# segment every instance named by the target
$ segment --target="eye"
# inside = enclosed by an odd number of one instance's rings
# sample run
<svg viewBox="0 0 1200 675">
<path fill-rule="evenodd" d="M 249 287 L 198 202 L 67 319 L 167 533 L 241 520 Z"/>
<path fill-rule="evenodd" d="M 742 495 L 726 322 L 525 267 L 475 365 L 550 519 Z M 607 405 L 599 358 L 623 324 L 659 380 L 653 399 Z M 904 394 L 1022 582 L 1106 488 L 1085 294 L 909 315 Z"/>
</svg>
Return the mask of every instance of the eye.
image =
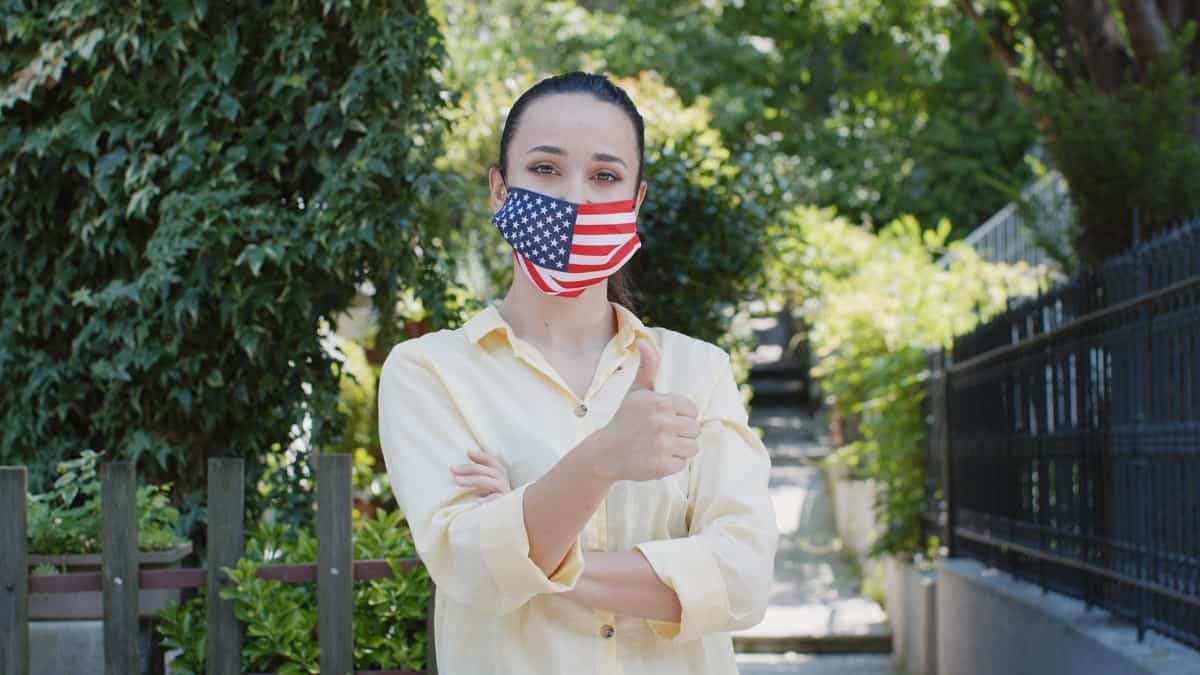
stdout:
<svg viewBox="0 0 1200 675">
<path fill-rule="evenodd" d="M 601 171 L 594 177 L 598 180 L 602 182 L 615 182 L 621 180 L 619 176 L 609 171 Z"/>
<path fill-rule="evenodd" d="M 553 165 L 546 163 L 540 163 L 529 167 L 531 172 L 544 175 L 552 175 L 557 173 L 557 171 Z"/>
</svg>

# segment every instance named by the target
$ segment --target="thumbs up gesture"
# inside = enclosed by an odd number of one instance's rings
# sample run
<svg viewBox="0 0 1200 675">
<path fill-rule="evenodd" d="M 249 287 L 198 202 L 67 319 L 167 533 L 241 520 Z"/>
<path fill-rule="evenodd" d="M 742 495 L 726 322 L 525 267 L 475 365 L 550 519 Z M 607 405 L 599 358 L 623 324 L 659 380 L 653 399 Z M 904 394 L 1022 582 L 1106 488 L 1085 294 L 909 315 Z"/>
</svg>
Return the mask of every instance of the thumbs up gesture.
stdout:
<svg viewBox="0 0 1200 675">
<path fill-rule="evenodd" d="M 686 467 L 688 459 L 698 452 L 698 438 L 700 431 L 696 406 L 686 397 L 677 394 L 659 393 L 654 388 L 660 356 L 651 344 L 640 339 L 636 345 L 641 353 L 639 368 L 629 390 L 611 421 L 593 435 L 604 461 L 600 462 L 607 477 L 613 480 L 655 480 L 677 473 Z"/>
</svg>

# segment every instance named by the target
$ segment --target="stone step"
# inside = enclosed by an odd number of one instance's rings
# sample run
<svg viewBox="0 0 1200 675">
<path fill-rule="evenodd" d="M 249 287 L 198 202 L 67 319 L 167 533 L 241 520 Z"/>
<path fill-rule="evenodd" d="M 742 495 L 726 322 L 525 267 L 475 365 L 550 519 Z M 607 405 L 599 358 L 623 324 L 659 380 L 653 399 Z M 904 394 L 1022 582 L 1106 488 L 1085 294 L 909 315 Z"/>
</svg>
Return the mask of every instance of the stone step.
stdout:
<svg viewBox="0 0 1200 675">
<path fill-rule="evenodd" d="M 890 653 L 892 634 L 884 612 L 877 603 L 862 597 L 850 597 L 818 604 L 792 605 L 777 605 L 769 607 L 763 621 L 756 626 L 733 634 L 736 651 L 746 653 L 782 653 L 787 652 L 833 654 L 877 654 Z"/>
<path fill-rule="evenodd" d="M 784 360 L 768 361 L 753 364 L 750 369 L 749 376 L 751 382 L 758 379 L 789 379 L 808 380 L 808 365 L 797 359 L 782 359 Z"/>
<path fill-rule="evenodd" d="M 899 671 L 893 667 L 891 655 L 878 654 L 820 655 L 794 653 L 779 653 L 775 654 L 738 654 L 737 659 L 738 672 L 742 675 L 896 675 Z"/>
<path fill-rule="evenodd" d="M 790 652 L 801 654 L 892 654 L 892 636 L 888 635 L 830 635 L 747 637 L 733 636 L 735 652 L 742 654 L 782 654 Z"/>
<path fill-rule="evenodd" d="M 754 393 L 753 401 L 755 404 L 782 403 L 803 407 L 808 407 L 810 397 L 806 382 L 802 380 L 784 379 L 761 379 L 751 381 L 751 387 Z"/>
</svg>

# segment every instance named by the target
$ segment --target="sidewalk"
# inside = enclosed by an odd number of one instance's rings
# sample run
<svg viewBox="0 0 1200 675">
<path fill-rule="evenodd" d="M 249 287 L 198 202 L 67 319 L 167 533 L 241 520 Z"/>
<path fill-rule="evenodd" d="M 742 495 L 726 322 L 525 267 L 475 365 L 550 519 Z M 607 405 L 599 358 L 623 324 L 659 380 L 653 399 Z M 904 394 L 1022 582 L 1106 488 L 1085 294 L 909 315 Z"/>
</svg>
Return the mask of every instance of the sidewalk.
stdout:
<svg viewBox="0 0 1200 675">
<path fill-rule="evenodd" d="M 776 513 L 780 536 L 769 608 L 759 626 L 733 634 L 742 675 L 895 675 L 890 662 L 891 634 L 882 607 L 858 594 L 859 581 L 848 556 L 842 553 L 836 536 L 831 498 L 823 475 L 814 462 L 830 451 L 820 443 L 816 420 L 800 403 L 809 397 L 804 391 L 803 364 L 788 361 L 782 348 L 792 336 L 775 319 L 754 319 L 762 346 L 755 355 L 751 383 L 755 391 L 749 423 L 763 430 L 763 439 L 772 456 L 772 473 L 769 486 Z"/>
<path fill-rule="evenodd" d="M 888 655 L 830 655 L 818 656 L 793 654 L 771 655 L 749 654 L 738 656 L 737 663 L 740 675 L 896 675 Z"/>
<path fill-rule="evenodd" d="M 847 556 L 842 553 L 836 538 L 831 499 L 822 473 L 812 462 L 825 452 L 814 440 L 811 418 L 800 410 L 775 404 L 753 408 L 750 423 L 764 429 L 764 438 L 774 460 L 770 484 L 780 535 L 770 607 L 763 622 L 751 629 L 734 633 L 735 644 L 741 652 L 862 653 L 889 653 L 891 637 L 884 612 L 878 604 L 858 594 L 859 581 Z"/>
</svg>

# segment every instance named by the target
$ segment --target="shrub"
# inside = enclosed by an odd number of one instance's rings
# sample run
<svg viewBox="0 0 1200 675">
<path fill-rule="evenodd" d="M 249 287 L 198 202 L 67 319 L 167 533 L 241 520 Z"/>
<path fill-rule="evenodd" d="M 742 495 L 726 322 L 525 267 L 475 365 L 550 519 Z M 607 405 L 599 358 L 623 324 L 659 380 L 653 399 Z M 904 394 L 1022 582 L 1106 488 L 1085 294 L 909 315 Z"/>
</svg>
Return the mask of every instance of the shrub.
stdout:
<svg viewBox="0 0 1200 675">
<path fill-rule="evenodd" d="M 430 164 L 440 139 L 442 95 L 433 75 L 443 51 L 436 25 L 420 2 L 137 3 L 118 7 L 98 0 L 70 0 L 31 6 L 0 21 L 0 264 L 0 461 L 28 463 L 33 486 L 48 482 L 47 469 L 87 446 L 138 462 L 140 475 L 175 477 L 184 495 L 202 490 L 206 457 L 268 455 L 298 441 L 301 453 L 337 435 L 337 368 L 320 344 L 319 327 L 346 307 L 369 280 L 388 335 L 396 291 L 417 280 L 425 293 L 436 295 L 441 277 L 424 241 L 422 198 L 439 185 Z M 251 506 L 302 494 L 306 472 L 287 473 L 288 489 L 259 494 L 255 479 L 269 463 L 248 462 Z M 302 500 L 281 505 L 286 513 L 308 508 Z"/>
<path fill-rule="evenodd" d="M 58 463 L 56 467 L 58 476 L 49 492 L 28 495 L 28 549 L 35 554 L 87 554 L 101 552 L 103 522 L 101 513 L 100 482 L 95 468 L 102 454 L 86 449 L 78 458 Z M 135 495 L 135 511 L 137 518 L 137 548 L 141 551 L 165 550 L 186 542 L 175 533 L 180 513 L 168 504 L 171 483 L 160 485 L 144 485 L 137 488 Z"/>
<path fill-rule="evenodd" d="M 944 220 L 936 230 L 922 231 L 915 219 L 905 217 L 886 226 L 877 235 L 826 212 L 799 208 L 790 219 L 809 254 L 790 283 L 805 293 L 803 312 L 812 325 L 812 341 L 817 362 L 812 371 L 837 412 L 861 419 L 861 439 L 851 440 L 837 450 L 836 459 L 846 463 L 857 476 L 876 479 L 880 487 L 876 509 L 882 531 L 875 545 L 876 553 L 903 554 L 926 550 L 920 538 L 919 516 L 924 506 L 924 441 L 926 426 L 922 408 L 928 376 L 926 356 L 927 350 L 950 346 L 953 336 L 969 331 L 979 320 L 1003 309 L 1009 296 L 1032 294 L 1046 273 L 1024 266 L 985 264 L 968 248 L 959 249 L 946 269 L 935 263 L 934 256 L 952 249 L 945 244 L 951 228 Z"/>
<path fill-rule="evenodd" d="M 234 612 L 246 631 L 242 651 L 242 672 L 318 673 L 319 649 L 317 638 L 317 591 L 315 583 L 286 583 L 258 578 L 255 571 L 263 564 L 313 563 L 317 558 L 317 542 L 310 530 L 281 523 L 261 523 L 248 537 L 246 556 L 233 568 L 223 567 L 234 583 L 220 592 L 223 599 L 233 600 Z M 430 595 L 429 575 L 422 566 L 406 571 L 395 561 L 417 555 L 402 514 L 379 509 L 377 519 L 355 519 L 352 526 L 354 559 L 387 559 L 395 577 L 353 582 L 353 659 L 355 670 L 424 670 L 426 659 L 426 610 Z M 200 595 L 162 611 L 158 628 L 165 648 L 183 650 L 172 663 L 171 672 L 176 675 L 199 675 L 206 672 L 206 595 Z"/>
<path fill-rule="evenodd" d="M 1078 203 L 1081 227 L 1076 243 L 1082 260 L 1094 264 L 1129 249 L 1133 243 L 1130 223 L 1139 218 L 1143 239 L 1200 212 L 1200 122 L 1197 117 L 1196 102 L 1200 97 L 1200 88 L 1194 76 L 1157 68 L 1149 82 L 1130 83 L 1112 96 L 1084 87 L 1057 96 L 1046 96 L 1041 104 L 1055 124 L 1056 136 L 1048 148 L 1070 183 L 1072 199 Z"/>
<path fill-rule="evenodd" d="M 723 145 L 719 134 L 708 126 L 710 116 L 704 100 L 685 108 L 675 93 L 656 76 L 646 73 L 636 80 L 623 81 L 648 120 L 645 176 L 650 186 L 639 217 L 639 233 L 644 249 L 630 261 L 639 312 L 655 324 L 730 348 L 744 347 L 730 331 L 737 308 L 754 297 L 764 271 L 767 228 L 773 215 L 768 205 L 755 199 L 753 166 L 740 164 Z"/>
</svg>

